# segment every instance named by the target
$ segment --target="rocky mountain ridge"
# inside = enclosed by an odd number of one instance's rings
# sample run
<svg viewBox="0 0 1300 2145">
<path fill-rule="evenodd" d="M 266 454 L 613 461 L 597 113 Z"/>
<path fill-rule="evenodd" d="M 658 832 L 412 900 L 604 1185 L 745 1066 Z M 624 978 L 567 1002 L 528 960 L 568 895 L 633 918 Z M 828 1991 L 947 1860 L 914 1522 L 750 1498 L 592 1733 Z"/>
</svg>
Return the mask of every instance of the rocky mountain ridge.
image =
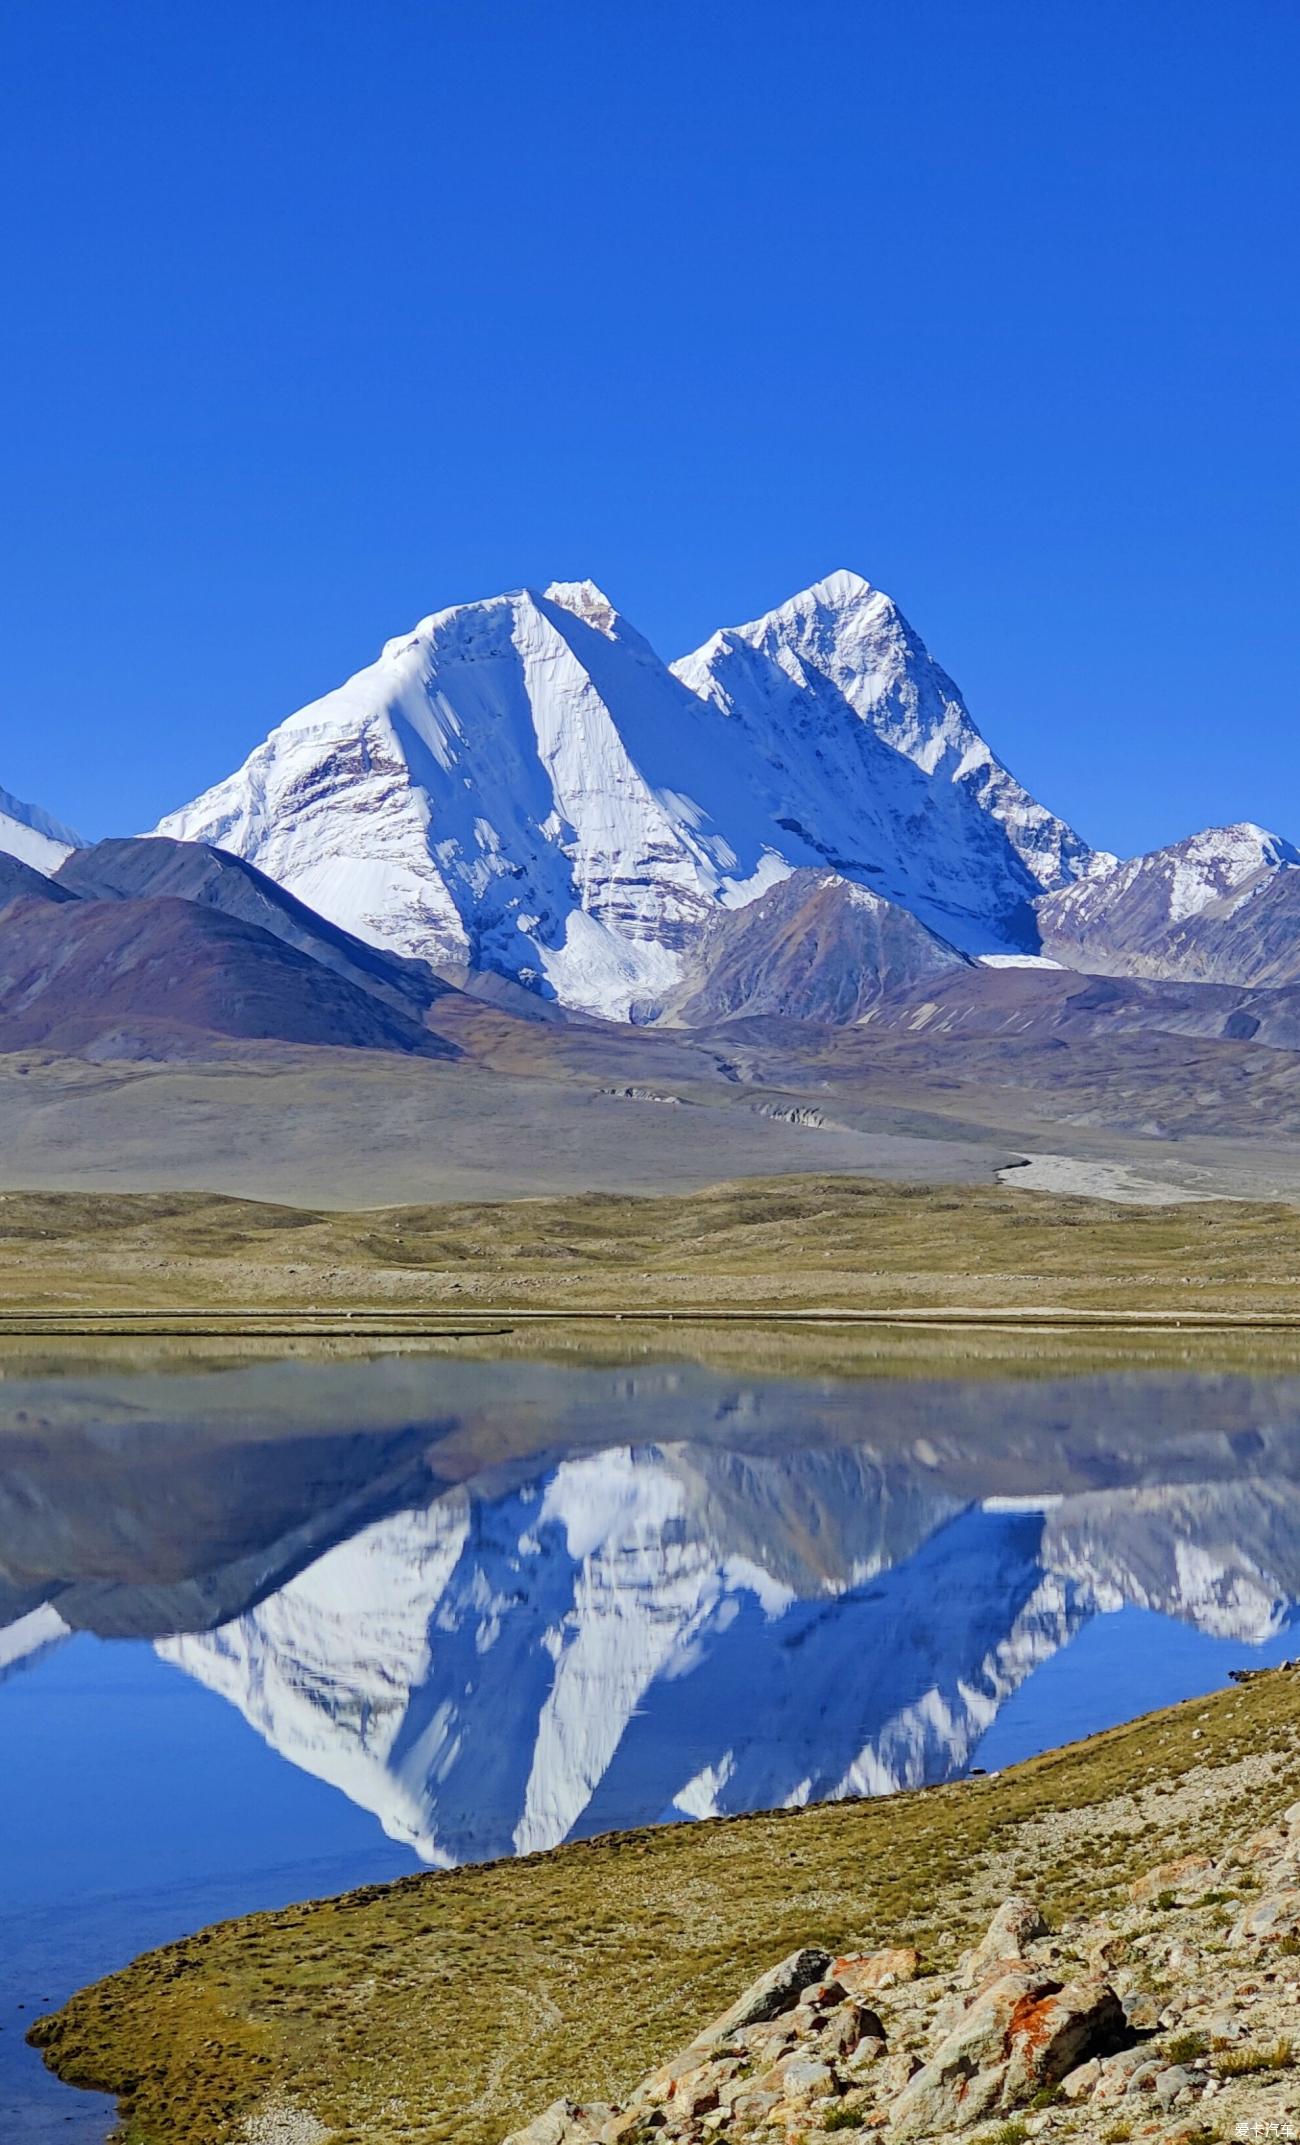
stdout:
<svg viewBox="0 0 1300 2145">
<path fill-rule="evenodd" d="M 50 878 L 14 857 L 0 855 L 0 1047 L 10 1051 L 49 1049 L 65 1054 L 120 1060 L 201 1056 L 220 1043 L 288 1043 L 449 1058 L 458 1053 L 425 1025 L 429 1009 L 453 989 L 428 968 L 357 940 L 309 910 L 242 860 L 202 845 L 124 839 L 71 851 Z"/>
<path fill-rule="evenodd" d="M 1051 890 L 1035 904 L 1043 951 L 1066 966 L 1090 972 L 1174 981 L 1280 985 L 1300 980 L 1300 943 L 1293 928 L 1300 910 L 1300 851 L 1281 837 L 1251 823 L 1204 830 L 1173 845 L 1115 866 L 1089 882 Z"/>
</svg>

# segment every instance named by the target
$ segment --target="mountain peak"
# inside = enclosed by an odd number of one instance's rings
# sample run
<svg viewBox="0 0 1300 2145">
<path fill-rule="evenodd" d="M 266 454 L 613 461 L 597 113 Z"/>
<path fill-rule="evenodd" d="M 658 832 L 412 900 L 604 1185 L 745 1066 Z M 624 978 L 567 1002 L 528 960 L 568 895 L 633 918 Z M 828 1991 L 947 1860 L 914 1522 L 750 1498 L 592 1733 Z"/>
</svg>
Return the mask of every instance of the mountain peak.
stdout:
<svg viewBox="0 0 1300 2145">
<path fill-rule="evenodd" d="M 1289 878 L 1300 862 L 1300 852 L 1286 839 L 1251 821 L 1205 829 L 1047 894 L 1036 906 L 1044 951 L 1072 966 L 1095 973 L 1163 976 L 1188 980 L 1251 981 L 1251 961 L 1237 945 L 1211 943 L 1235 906 L 1275 879 Z"/>
<path fill-rule="evenodd" d="M 576 581 L 553 581 L 544 591 L 544 598 L 565 609 L 608 637 L 612 637 L 620 616 L 609 597 L 589 578 Z"/>
<path fill-rule="evenodd" d="M 1155 854 L 1180 855 L 1206 861 L 1221 861 L 1225 869 L 1244 873 L 1265 867 L 1300 865 L 1300 852 L 1284 837 L 1256 822 L 1241 821 L 1201 830 Z"/>
<path fill-rule="evenodd" d="M 782 828 L 816 829 L 815 849 L 842 874 L 866 874 L 875 890 L 913 910 L 929 927 L 967 952 L 1034 950 L 1034 933 L 1027 906 L 1040 892 L 1091 870 L 1095 855 L 1073 830 L 1029 795 L 992 753 L 953 684 L 890 597 L 852 570 L 838 569 L 756 620 L 723 631 L 672 667 L 688 688 L 746 731 L 781 786 L 774 817 Z"/>
<path fill-rule="evenodd" d="M 840 620 L 869 606 L 882 616 L 898 616 L 897 607 L 889 597 L 860 574 L 847 568 L 840 568 L 794 593 L 762 616 L 735 630 L 751 639 L 766 632 L 777 632 L 793 623 L 806 627 L 810 621 Z"/>
<path fill-rule="evenodd" d="M 810 598 L 823 608 L 843 609 L 876 596 L 887 603 L 891 600 L 861 575 L 851 569 L 839 568 L 790 599 L 790 604 L 797 604 Z"/>
</svg>

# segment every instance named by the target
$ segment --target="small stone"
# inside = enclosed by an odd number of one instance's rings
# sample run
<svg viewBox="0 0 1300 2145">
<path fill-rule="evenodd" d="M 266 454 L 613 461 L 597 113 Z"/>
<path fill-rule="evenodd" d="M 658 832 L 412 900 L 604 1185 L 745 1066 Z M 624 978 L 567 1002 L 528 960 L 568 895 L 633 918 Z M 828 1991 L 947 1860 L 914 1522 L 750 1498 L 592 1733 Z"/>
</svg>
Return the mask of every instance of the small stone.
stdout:
<svg viewBox="0 0 1300 2145">
<path fill-rule="evenodd" d="M 738 2095 L 731 2104 L 731 2112 L 737 2121 L 753 2123 L 763 2122 L 781 2102 L 780 2092 L 751 2087 L 748 2091 Z"/>
<path fill-rule="evenodd" d="M 1026 1898 L 1012 1895 L 998 1908 L 983 1939 L 962 1961 L 958 1976 L 960 1984 L 969 1987 L 983 1980 L 997 1964 L 1025 1959 L 1025 1945 L 1046 1933 L 1046 1924 L 1038 1907 Z"/>
<path fill-rule="evenodd" d="M 687 2085 L 679 2087 L 673 2098 L 673 2113 L 690 2119 L 694 2119 L 718 2107 L 720 2095 L 719 2083 L 706 2077 L 699 2077 Z"/>
<path fill-rule="evenodd" d="M 887 2054 L 887 2043 L 883 2040 L 865 2036 L 843 2061 L 843 2068 L 848 2076 L 855 2077 L 885 2061 Z M 909 2055 L 904 2060 L 914 2068 L 918 2067 L 915 2058 Z M 902 2084 L 907 2083 L 907 2077 L 903 2077 Z M 901 2091 L 901 2085 L 894 2089 Z M 896 2058 L 890 2060 L 897 2062 Z"/>
<path fill-rule="evenodd" d="M 796 2013 L 826 2011 L 843 2001 L 848 1992 L 833 1973 L 802 1988 L 799 1993 Z"/>
<path fill-rule="evenodd" d="M 922 2068 L 919 2058 L 912 2051 L 899 2051 L 887 2059 L 881 2074 L 882 2090 L 891 2097 L 901 2094 Z"/>
<path fill-rule="evenodd" d="M 1215 1867 L 1210 1858 L 1203 1855 L 1188 1855 L 1160 1865 L 1130 1885 L 1129 1896 L 1134 1902 L 1149 1901 L 1165 1890 L 1177 1894 L 1204 1888 Z"/>
<path fill-rule="evenodd" d="M 1201 2081 L 1184 2065 L 1174 2064 L 1165 2068 L 1156 2079 L 1155 2089 L 1157 2097 L 1164 2105 L 1173 2105 L 1181 2096 L 1193 2094 Z"/>
<path fill-rule="evenodd" d="M 895 2105 L 890 2130 L 891 2141 L 947 2136 L 975 2125 L 994 2111 L 1000 2098 L 1006 2067 L 1005 2063 L 980 2072 L 956 2067 L 942 2071 L 933 2065 L 925 2065 Z"/>
<path fill-rule="evenodd" d="M 1246 1906 L 1233 1925 L 1229 1940 L 1233 1944 L 1277 1940 L 1300 1934 L 1300 1889 L 1290 1888 L 1263 1895 Z"/>
<path fill-rule="evenodd" d="M 1132 2069 L 1126 2080 L 1125 2089 L 1127 2094 L 1154 2093 L 1157 2079 L 1164 2067 L 1158 2059 L 1148 2056 Z"/>
<path fill-rule="evenodd" d="M 1100 2074 L 1094 2092 L 1095 2099 L 1102 2102 L 1118 2099 L 1126 2093 L 1129 2081 L 1136 2070 L 1145 2066 L 1151 2060 L 1142 2048 L 1130 2048 L 1100 2059 Z"/>
<path fill-rule="evenodd" d="M 829 2064 L 817 2058 L 795 2056 L 786 2060 L 781 2067 L 783 2093 L 787 2101 L 802 2102 L 830 2095 L 835 2091 L 835 2079 Z"/>
<path fill-rule="evenodd" d="M 920 1953 L 913 1947 L 891 1947 L 871 1953 L 847 1955 L 835 1960 L 831 1968 L 832 1975 L 850 1994 L 869 1993 L 914 1981 L 920 1968 Z"/>
<path fill-rule="evenodd" d="M 850 2056 L 864 2039 L 882 2049 L 886 2040 L 885 2029 L 878 2016 L 872 2009 L 849 1999 L 839 2005 L 826 2019 L 818 2036 L 819 2047 L 828 2055 L 843 2058 Z"/>
<path fill-rule="evenodd" d="M 509 2135 L 503 2145 L 595 2145 L 614 2113 L 607 2105 L 577 2104 L 565 2098 L 555 2102 L 531 2123 Z"/>
<path fill-rule="evenodd" d="M 1127 1992 L 1121 1999 L 1127 2025 L 1135 2032 L 1155 2032 L 1159 2022 L 1159 2012 L 1157 2001 L 1149 1991 L 1137 1989 Z"/>
</svg>

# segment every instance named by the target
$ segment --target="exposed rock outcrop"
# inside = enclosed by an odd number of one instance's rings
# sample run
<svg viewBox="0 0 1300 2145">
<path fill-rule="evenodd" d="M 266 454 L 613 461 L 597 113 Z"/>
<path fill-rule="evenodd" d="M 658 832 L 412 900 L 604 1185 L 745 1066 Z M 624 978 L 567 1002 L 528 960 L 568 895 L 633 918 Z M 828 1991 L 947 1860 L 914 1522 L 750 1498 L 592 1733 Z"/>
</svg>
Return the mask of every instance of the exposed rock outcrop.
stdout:
<svg viewBox="0 0 1300 2145">
<path fill-rule="evenodd" d="M 621 2103 L 556 2102 L 504 2145 L 824 2145 L 843 2132 L 877 2136 L 887 2145 L 923 2140 L 1128 2137 L 1175 2145 L 1228 2137 L 1288 2137 L 1300 2134 L 1300 2079 L 1290 2035 L 1300 2020 L 1300 1809 L 1297 1802 L 1276 1825 L 1230 1847 L 1217 1862 L 1194 1854 L 1157 1865 L 1130 1885 L 1127 1905 L 1106 1919 L 1072 1921 L 1053 1934 L 1032 1899 L 1006 1898 L 982 1939 L 942 1973 L 928 1970 L 906 1944 L 838 1957 L 812 1946 L 785 1958 Z"/>
</svg>

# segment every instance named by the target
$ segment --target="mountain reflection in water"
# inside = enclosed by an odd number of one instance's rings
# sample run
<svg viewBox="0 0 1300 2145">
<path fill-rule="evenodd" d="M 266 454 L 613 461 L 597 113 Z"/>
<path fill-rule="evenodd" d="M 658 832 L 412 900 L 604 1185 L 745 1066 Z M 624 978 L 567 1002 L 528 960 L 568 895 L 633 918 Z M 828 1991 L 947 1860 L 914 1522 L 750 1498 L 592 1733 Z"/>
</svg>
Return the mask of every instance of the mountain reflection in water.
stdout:
<svg viewBox="0 0 1300 2145">
<path fill-rule="evenodd" d="M 0 1676 L 33 1664 L 76 1629 L 153 1641 L 163 1659 L 231 1702 L 274 1752 L 340 1791 L 432 1864 L 531 1851 L 598 1830 L 921 1785 L 960 1773 L 1025 1681 L 1100 1614 L 1139 1609 L 1248 1648 L 1282 1637 L 1300 1596 L 1300 1436 L 1300 1388 L 1288 1380 L 1108 1378 L 1025 1385 L 748 1385 L 694 1370 L 622 1372 L 411 1362 L 375 1366 L 359 1428 L 304 1429 L 292 1409 L 337 1413 L 320 1371 L 294 1379 L 263 1370 L 172 1382 L 149 1401 L 107 1388 L 56 1419 L 27 1403 L 0 1448 Z M 1111 1665 L 1106 1718 L 1131 1712 L 1122 1662 Z"/>
</svg>

